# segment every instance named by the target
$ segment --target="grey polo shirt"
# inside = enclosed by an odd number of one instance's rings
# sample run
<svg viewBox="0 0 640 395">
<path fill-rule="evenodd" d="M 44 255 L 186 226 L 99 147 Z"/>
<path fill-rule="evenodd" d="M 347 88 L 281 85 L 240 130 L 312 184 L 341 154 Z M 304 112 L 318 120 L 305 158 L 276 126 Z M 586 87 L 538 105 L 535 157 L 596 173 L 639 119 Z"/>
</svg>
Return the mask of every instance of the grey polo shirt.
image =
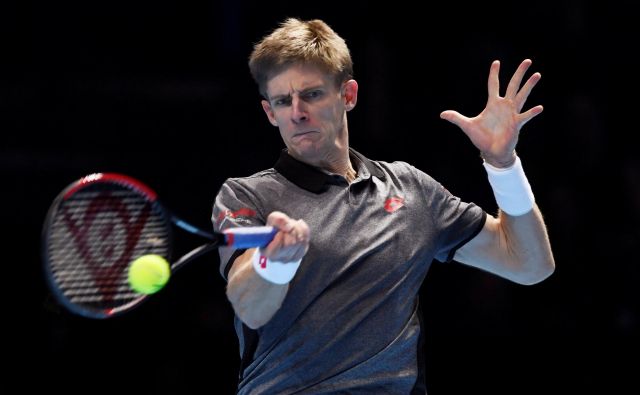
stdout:
<svg viewBox="0 0 640 395">
<path fill-rule="evenodd" d="M 236 317 L 235 325 L 240 344 L 242 360 L 238 390 L 239 394 L 262 393 L 270 394 L 351 392 L 396 394 L 425 393 L 423 370 L 424 361 L 419 355 L 421 328 L 418 305 L 419 290 L 433 259 L 445 262 L 451 260 L 456 250 L 480 231 L 486 219 L 484 211 L 474 204 L 462 202 L 425 173 L 406 163 L 372 161 L 351 149 L 350 156 L 358 177 L 350 184 L 341 176 L 328 174 L 296 160 L 284 151 L 274 167 L 248 177 L 227 179 L 216 197 L 212 220 L 217 231 L 237 226 L 264 225 L 267 215 L 276 209 L 295 219 L 302 219 L 309 225 L 311 237 L 310 248 L 290 285 L 288 293 L 281 307 L 267 324 L 255 331 L 248 328 Z M 222 275 L 226 278 L 232 262 L 242 252 L 223 247 L 219 250 Z"/>
</svg>

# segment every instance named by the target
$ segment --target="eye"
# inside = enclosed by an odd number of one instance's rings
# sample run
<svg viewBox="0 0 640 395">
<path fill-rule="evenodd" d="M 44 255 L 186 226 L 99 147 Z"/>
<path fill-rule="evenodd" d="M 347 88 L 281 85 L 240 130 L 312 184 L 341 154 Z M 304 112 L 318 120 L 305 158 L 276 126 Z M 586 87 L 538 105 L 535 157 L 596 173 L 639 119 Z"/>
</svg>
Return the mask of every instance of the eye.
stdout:
<svg viewBox="0 0 640 395">
<path fill-rule="evenodd" d="M 311 90 L 313 91 L 309 91 L 304 94 L 304 98 L 308 100 L 309 99 L 313 99 L 318 98 L 322 96 L 322 91 L 318 90 Z"/>
<path fill-rule="evenodd" d="M 276 99 L 273 103 L 274 106 L 285 106 L 290 104 L 291 100 L 291 98 L 288 97 L 284 98 Z"/>
</svg>

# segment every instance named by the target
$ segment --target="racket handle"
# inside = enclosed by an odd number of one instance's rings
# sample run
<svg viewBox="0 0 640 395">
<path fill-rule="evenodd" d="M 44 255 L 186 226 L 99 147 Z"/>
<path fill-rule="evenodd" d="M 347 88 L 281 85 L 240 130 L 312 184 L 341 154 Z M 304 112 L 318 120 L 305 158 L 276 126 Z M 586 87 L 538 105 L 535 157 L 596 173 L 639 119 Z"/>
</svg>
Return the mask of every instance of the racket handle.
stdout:
<svg viewBox="0 0 640 395">
<path fill-rule="evenodd" d="M 225 239 L 225 245 L 237 248 L 245 248 L 264 247 L 270 242 L 278 231 L 277 229 L 271 226 L 260 226 L 258 227 L 241 227 L 231 228 L 224 231 Z"/>
</svg>

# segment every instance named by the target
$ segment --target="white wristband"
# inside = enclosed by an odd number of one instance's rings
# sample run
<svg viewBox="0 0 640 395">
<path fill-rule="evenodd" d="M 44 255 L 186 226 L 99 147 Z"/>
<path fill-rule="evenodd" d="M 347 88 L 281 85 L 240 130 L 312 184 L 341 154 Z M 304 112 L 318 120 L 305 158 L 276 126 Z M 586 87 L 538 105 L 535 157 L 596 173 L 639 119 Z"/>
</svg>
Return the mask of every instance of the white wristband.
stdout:
<svg viewBox="0 0 640 395">
<path fill-rule="evenodd" d="M 265 256 L 260 253 L 260 249 L 257 247 L 253 256 L 252 263 L 255 271 L 264 279 L 272 283 L 279 284 L 287 284 L 292 280 L 301 262 L 301 259 L 296 261 L 288 262 L 282 262 L 270 260 Z"/>
<path fill-rule="evenodd" d="M 534 206 L 535 200 L 529 183 L 523 170 L 520 159 L 516 156 L 515 163 L 508 168 L 497 168 L 485 162 L 483 163 L 488 175 L 489 182 L 493 190 L 496 201 L 501 210 L 512 216 L 517 216 L 522 215 L 530 211 Z"/>
</svg>

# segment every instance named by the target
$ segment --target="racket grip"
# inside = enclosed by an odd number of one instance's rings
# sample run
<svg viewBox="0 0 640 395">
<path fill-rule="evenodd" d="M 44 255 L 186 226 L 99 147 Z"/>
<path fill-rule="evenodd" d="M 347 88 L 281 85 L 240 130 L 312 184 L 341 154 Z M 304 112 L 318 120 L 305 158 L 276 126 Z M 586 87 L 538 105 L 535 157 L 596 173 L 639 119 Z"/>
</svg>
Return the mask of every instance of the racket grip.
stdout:
<svg viewBox="0 0 640 395">
<path fill-rule="evenodd" d="M 278 230 L 271 226 L 260 226 L 258 227 L 241 227 L 231 228 L 224 231 L 223 232 L 225 236 L 225 245 L 237 248 L 245 248 L 264 247 L 273 239 Z"/>
</svg>

